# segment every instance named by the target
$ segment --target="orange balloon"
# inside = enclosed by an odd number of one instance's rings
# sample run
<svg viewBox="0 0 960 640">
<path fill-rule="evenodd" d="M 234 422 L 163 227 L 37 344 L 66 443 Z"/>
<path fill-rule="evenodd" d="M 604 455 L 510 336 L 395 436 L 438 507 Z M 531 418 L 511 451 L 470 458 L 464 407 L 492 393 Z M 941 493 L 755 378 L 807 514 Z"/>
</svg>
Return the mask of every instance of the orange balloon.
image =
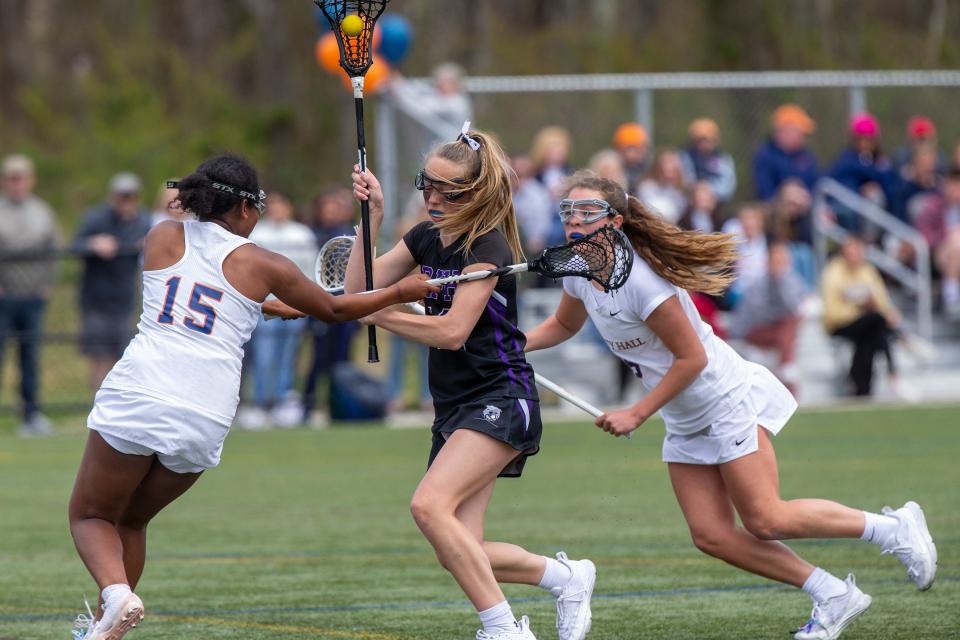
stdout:
<svg viewBox="0 0 960 640">
<path fill-rule="evenodd" d="M 315 53 L 317 61 L 323 69 L 331 73 L 343 72 L 340 63 L 340 54 L 338 45 L 335 36 L 332 32 L 328 32 L 317 41 L 316 46 Z"/>
<path fill-rule="evenodd" d="M 379 56 L 374 54 L 371 65 L 365 74 L 364 87 L 364 94 L 370 94 L 375 93 L 382 88 L 392 75 L 392 70 L 388 62 Z M 352 85 L 349 76 L 344 72 L 341 79 L 345 87 L 352 90 Z"/>
</svg>

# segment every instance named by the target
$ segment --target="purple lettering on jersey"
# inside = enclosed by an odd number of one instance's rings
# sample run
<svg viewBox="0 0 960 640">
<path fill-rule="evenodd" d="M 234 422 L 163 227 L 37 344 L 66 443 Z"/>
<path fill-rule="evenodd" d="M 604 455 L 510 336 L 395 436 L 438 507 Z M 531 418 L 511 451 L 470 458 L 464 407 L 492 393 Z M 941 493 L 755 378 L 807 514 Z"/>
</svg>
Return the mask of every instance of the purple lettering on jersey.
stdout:
<svg viewBox="0 0 960 640">
<path fill-rule="evenodd" d="M 448 302 L 452 301 L 453 296 L 457 287 L 457 283 L 448 283 L 441 286 L 444 301 Z M 444 278 L 456 276 L 460 274 L 460 270 L 453 269 L 451 270 L 437 270 L 437 278 Z"/>
<path fill-rule="evenodd" d="M 459 275 L 460 271 L 456 269 L 433 269 L 431 266 L 421 265 L 421 272 L 425 274 L 431 279 L 441 279 Z M 451 302 L 457 286 L 457 282 L 440 285 L 441 291 L 444 301 Z M 438 299 L 440 294 L 436 293 L 430 293 L 427 297 L 431 299 Z"/>
</svg>

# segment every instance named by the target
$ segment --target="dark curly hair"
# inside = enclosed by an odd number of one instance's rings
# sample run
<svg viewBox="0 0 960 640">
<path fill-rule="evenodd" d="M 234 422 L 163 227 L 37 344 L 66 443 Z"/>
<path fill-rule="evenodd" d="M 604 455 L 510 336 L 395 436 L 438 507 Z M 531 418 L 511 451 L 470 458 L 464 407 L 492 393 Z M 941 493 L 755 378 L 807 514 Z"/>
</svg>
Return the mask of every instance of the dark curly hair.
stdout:
<svg viewBox="0 0 960 640">
<path fill-rule="evenodd" d="M 199 165 L 193 173 L 181 179 L 178 185 L 180 202 L 184 210 L 195 214 L 199 220 L 206 220 L 222 218 L 240 203 L 239 198 L 235 195 L 214 189 L 211 185 L 214 182 L 225 184 L 253 194 L 258 194 L 260 189 L 257 173 L 251 164 L 243 158 L 234 154 L 226 154 L 208 159 Z"/>
</svg>

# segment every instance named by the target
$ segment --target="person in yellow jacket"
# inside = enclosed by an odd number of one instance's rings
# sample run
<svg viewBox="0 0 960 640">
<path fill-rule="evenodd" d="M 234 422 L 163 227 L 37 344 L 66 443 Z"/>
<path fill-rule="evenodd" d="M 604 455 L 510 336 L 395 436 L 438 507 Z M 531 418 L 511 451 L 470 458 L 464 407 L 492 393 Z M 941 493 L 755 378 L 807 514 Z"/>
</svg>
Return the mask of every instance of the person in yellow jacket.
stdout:
<svg viewBox="0 0 960 640">
<path fill-rule="evenodd" d="M 894 368 L 888 341 L 891 333 L 900 322 L 900 314 L 891 302 L 879 272 L 874 266 L 866 261 L 863 239 L 851 235 L 844 240 L 839 254 L 830 261 L 823 271 L 821 285 L 824 307 L 823 323 L 828 334 L 852 340 L 854 347 L 854 353 L 849 374 L 854 387 L 855 394 L 859 396 L 870 396 L 873 374 L 873 360 L 878 351 L 887 355 L 892 375 Z"/>
</svg>

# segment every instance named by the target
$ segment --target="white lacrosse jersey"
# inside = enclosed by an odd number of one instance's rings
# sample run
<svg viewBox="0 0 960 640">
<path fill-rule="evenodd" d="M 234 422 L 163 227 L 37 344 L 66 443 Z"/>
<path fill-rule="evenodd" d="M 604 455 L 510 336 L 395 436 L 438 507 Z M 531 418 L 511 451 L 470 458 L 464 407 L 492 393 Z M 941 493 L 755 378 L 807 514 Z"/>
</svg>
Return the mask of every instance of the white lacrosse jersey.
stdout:
<svg viewBox="0 0 960 640">
<path fill-rule="evenodd" d="M 663 378 L 675 360 L 674 355 L 653 331 L 645 324 L 645 320 L 662 304 L 670 298 L 676 296 L 705 349 L 708 361 L 706 366 L 692 382 L 661 409 L 668 433 L 691 434 L 710 426 L 712 421 L 737 406 L 750 389 L 751 381 L 747 364 L 732 348 L 714 334 L 712 328 L 702 320 L 687 292 L 657 275 L 636 252 L 626 285 L 608 294 L 595 288 L 590 280 L 578 277 L 564 277 L 563 288 L 566 293 L 582 301 L 591 320 L 612 352 L 634 370 L 646 392 L 652 390 Z"/>
<path fill-rule="evenodd" d="M 181 259 L 169 268 L 143 272 L 143 310 L 136 335 L 102 384 L 103 388 L 136 392 L 201 413 L 223 425 L 231 425 L 238 406 L 243 345 L 249 340 L 261 314 L 261 304 L 244 296 L 227 281 L 222 270 L 223 261 L 232 251 L 251 241 L 232 233 L 212 222 L 184 221 L 185 252 Z"/>
</svg>

